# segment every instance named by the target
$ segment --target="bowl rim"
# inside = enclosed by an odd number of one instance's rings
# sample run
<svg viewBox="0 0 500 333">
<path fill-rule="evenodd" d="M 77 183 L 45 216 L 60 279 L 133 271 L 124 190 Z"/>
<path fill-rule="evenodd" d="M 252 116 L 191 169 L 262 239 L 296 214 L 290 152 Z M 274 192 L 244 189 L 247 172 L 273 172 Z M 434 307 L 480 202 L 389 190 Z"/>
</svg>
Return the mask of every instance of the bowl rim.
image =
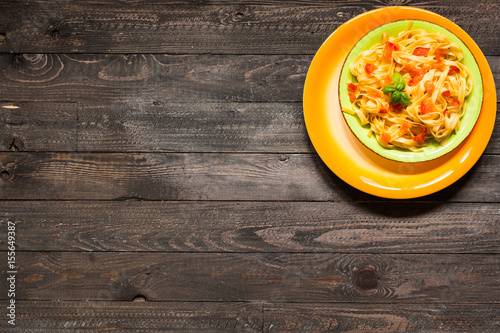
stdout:
<svg viewBox="0 0 500 333">
<path fill-rule="evenodd" d="M 480 100 L 477 107 L 479 110 L 473 119 L 474 123 L 468 130 L 465 136 L 462 137 L 460 141 L 454 143 L 455 146 L 451 149 L 442 153 L 429 156 L 426 158 L 417 158 L 420 156 L 416 155 L 417 159 L 396 156 L 392 157 L 385 156 L 378 151 L 373 149 L 362 139 L 355 132 L 346 117 L 351 115 L 343 111 L 341 111 L 347 126 L 355 138 L 368 149 L 379 156 L 388 160 L 406 163 L 422 163 L 434 160 L 444 156 L 456 150 L 471 134 L 476 125 L 483 108 L 484 100 L 484 90 L 482 78 L 479 78 L 481 91 L 480 92 Z M 459 40 L 460 40 L 472 57 L 473 60 L 481 75 L 479 68 L 479 64 L 474 54 L 463 40 L 458 36 L 448 29 L 436 23 L 420 19 L 399 19 L 387 22 L 386 22 L 368 31 L 360 38 L 356 42 L 346 56 L 341 67 L 339 80 L 338 81 L 338 89 L 340 110 L 342 110 L 342 101 L 341 96 L 347 89 L 341 88 L 342 77 L 345 69 L 348 58 L 350 57 L 357 45 L 373 31 L 389 24 L 400 22 L 418 21 L 437 26 L 449 33 Z M 397 147 L 391 148 L 386 148 L 379 144 L 380 149 L 389 152 L 395 150 L 406 151 L 402 148 Z M 359 118 L 355 117 L 358 121 L 359 124 Z M 451 144 L 451 142 L 447 142 L 447 144 Z M 365 51 L 364 49 L 359 52 Z M 414 152 L 417 154 L 420 152 Z M 462 115 L 461 120 L 464 115 Z"/>
</svg>

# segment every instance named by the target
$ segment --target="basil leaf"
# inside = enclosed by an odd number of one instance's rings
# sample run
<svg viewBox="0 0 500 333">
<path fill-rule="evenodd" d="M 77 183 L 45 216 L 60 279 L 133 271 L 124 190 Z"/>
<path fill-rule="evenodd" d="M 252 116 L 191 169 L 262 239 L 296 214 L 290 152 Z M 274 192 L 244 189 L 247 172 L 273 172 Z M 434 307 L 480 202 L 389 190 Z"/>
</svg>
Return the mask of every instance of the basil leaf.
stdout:
<svg viewBox="0 0 500 333">
<path fill-rule="evenodd" d="M 405 86 L 405 83 L 403 82 L 399 82 L 398 84 L 397 82 L 395 89 L 396 87 L 396 90 L 400 91 L 404 90 Z"/>
<path fill-rule="evenodd" d="M 391 101 L 393 105 L 394 103 L 394 105 L 399 103 L 401 98 L 401 95 L 402 93 L 398 91 L 394 91 L 391 95 Z"/>
<path fill-rule="evenodd" d="M 401 94 L 400 103 L 405 105 L 407 106 L 411 104 L 412 104 L 412 103 L 409 97 L 406 93 L 402 92 Z"/>
<path fill-rule="evenodd" d="M 396 89 L 396 87 L 392 85 L 389 85 L 383 88 L 383 93 L 387 95 L 390 93 L 395 91 Z"/>
<path fill-rule="evenodd" d="M 394 72 L 392 76 L 392 80 L 396 86 L 397 88 L 397 85 L 402 83 L 404 86 L 404 80 L 401 74 L 397 72 Z M 397 90 L 401 90 L 403 89 L 399 89 Z"/>
</svg>

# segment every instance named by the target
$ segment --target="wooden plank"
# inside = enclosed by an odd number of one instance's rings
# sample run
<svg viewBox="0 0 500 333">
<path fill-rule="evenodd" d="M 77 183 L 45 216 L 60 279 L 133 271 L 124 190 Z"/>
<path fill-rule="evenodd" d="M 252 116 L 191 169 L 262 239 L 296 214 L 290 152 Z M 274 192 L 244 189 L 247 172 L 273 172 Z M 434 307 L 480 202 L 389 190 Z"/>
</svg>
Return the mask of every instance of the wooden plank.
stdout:
<svg viewBox="0 0 500 333">
<path fill-rule="evenodd" d="M 22 200 L 37 199 L 50 200 L 73 199 L 137 199 L 160 200 L 232 200 L 261 201 L 268 200 L 311 201 L 354 200 L 371 201 L 379 199 L 354 189 L 339 179 L 325 166 L 317 155 L 305 154 L 179 154 L 175 153 L 121 154 L 34 153 L 12 152 L 0 154 L 1 175 L 0 184 L 0 200 L 18 199 Z M 458 202 L 499 202 L 500 193 L 492 189 L 499 188 L 498 166 L 500 155 L 484 155 L 464 177 L 444 190 L 419 200 Z"/>
<path fill-rule="evenodd" d="M 4 68 L 0 74 L 0 100 L 19 101 L 33 100 L 50 101 L 103 102 L 138 103 L 149 105 L 154 103 L 219 102 L 237 101 L 242 102 L 302 102 L 304 82 L 312 57 L 308 55 L 185 55 L 174 56 L 161 54 L 104 55 L 86 54 L 26 54 L 22 55 L 0 54 L 0 68 Z M 500 90 L 500 56 L 490 56 L 488 60 L 496 79 L 497 95 Z"/>
<path fill-rule="evenodd" d="M 500 298 L 500 286 L 498 282 L 500 263 L 498 255 L 464 254 L 346 254 L 324 253 L 293 254 L 253 253 L 238 254 L 218 253 L 66 252 L 28 252 L 18 251 L 16 256 L 17 272 L 16 300 L 131 300 L 140 295 L 151 301 L 264 301 L 287 302 L 369 302 L 392 303 L 424 302 L 435 303 L 497 303 Z M 7 290 L 7 279 L 1 279 L 0 284 L 1 290 Z M 7 262 L 7 252 L 0 252 L 0 261 Z M 3 265 L 0 272 L 5 277 L 7 268 Z M 6 293 L 0 295 L 1 300 L 7 297 Z"/>
<path fill-rule="evenodd" d="M 163 103 L 159 102 L 147 104 L 132 101 L 128 103 L 83 103 L 80 107 L 78 129 L 78 147 L 80 151 L 131 152 L 232 152 L 297 153 L 315 153 L 304 124 L 302 103 L 237 103 L 231 102 L 209 103 Z M 500 154 L 500 117 L 497 117 L 495 129 L 485 154 Z"/>
<path fill-rule="evenodd" d="M 60 301 L 23 301 L 19 302 L 17 313 L 16 328 L 28 332 L 59 332 L 92 331 L 163 332 L 167 331 L 214 332 L 261 332 L 262 326 L 262 305 L 257 303 L 185 302 L 146 302 L 142 301 L 132 302 L 100 302 L 88 301 L 82 302 Z"/>
<path fill-rule="evenodd" d="M 77 108 L 76 103 L 30 102 L 0 102 L 0 151 L 75 151 L 77 139 Z"/>
<path fill-rule="evenodd" d="M 186 0 L 178 3 L 173 1 L 156 1 L 156 5 L 144 2 L 127 2 L 125 7 L 109 1 L 54 1 L 24 2 L 22 6 L 9 2 L 0 5 L 0 30 L 4 39 L 0 42 L 0 52 L 31 53 L 90 53 L 184 53 L 267 54 L 314 54 L 325 39 L 339 26 L 355 16 L 385 5 L 379 1 L 365 0 L 353 3 L 349 1 L 296 1 L 285 6 L 275 1 L 246 1 L 236 4 L 225 1 L 214 1 L 199 3 Z M 500 33 L 496 15 L 500 10 L 497 0 L 483 0 L 480 7 L 474 0 L 454 1 L 432 1 L 408 0 L 404 4 L 431 10 L 455 22 L 474 38 L 487 55 L 500 55 L 500 47 L 496 37 Z"/>
<path fill-rule="evenodd" d="M 438 204 L 398 202 L 382 203 L 286 202 L 138 202 L 134 201 L 112 202 L 70 202 L 6 201 L 0 203 L 0 244 L 5 244 L 8 229 L 4 226 L 7 221 L 16 222 L 17 248 L 21 251 L 122 251 L 199 252 L 328 252 L 351 253 L 500 253 L 500 206 L 496 204 L 474 204 L 466 203 L 442 205 Z"/>
<path fill-rule="evenodd" d="M 404 304 L 393 305 L 377 304 L 343 304 L 339 305 L 311 304 L 272 304 L 264 306 L 264 332 L 268 333 L 281 332 L 410 332 L 418 333 L 425 332 L 495 332 L 500 330 L 500 308 L 498 304 L 492 305 L 476 304 L 472 306 L 466 305 Z"/>
<path fill-rule="evenodd" d="M 6 109 L 0 115 L 0 126 L 5 130 L 0 133 L 4 146 L 0 146 L 0 150 L 45 151 L 75 151 L 78 142 L 78 151 L 143 152 L 165 151 L 176 152 L 250 152 L 313 153 L 314 151 L 306 132 L 301 103 L 161 103 L 144 105 L 140 103 L 114 104 L 84 104 L 80 106 L 78 130 L 76 128 L 76 105 L 68 103 L 27 102 L 23 103 L 3 103 L 7 106 L 13 105 L 22 107 L 18 109 Z M 499 125 L 493 134 L 486 153 L 500 153 Z M 17 146 L 12 147 L 12 139 L 19 139 Z M 496 122 L 500 125 L 500 117 Z M 75 131 L 79 137 L 75 139 Z"/>
<path fill-rule="evenodd" d="M 77 329 L 96 330 L 117 330 L 159 332 L 178 330 L 188 330 L 206 332 L 260 332 L 262 328 L 267 332 L 323 332 L 357 330 L 392 332 L 420 332 L 425 331 L 454 332 L 492 332 L 500 329 L 499 304 L 475 304 L 474 306 L 454 304 L 439 305 L 433 304 L 359 304 L 345 303 L 340 305 L 332 304 L 265 304 L 263 310 L 264 323 L 261 311 L 262 305 L 257 303 L 213 302 L 140 302 L 88 301 L 84 302 L 70 301 L 23 301 L 19 303 L 17 327 L 34 332 L 73 332 Z"/>
<path fill-rule="evenodd" d="M 314 152 L 308 137 L 303 118 L 302 103 L 157 103 L 146 104 L 132 102 L 125 104 L 82 104 L 80 113 L 78 146 L 80 151 L 114 151 L 132 152 L 143 151 L 198 152 L 278 152 L 282 153 L 295 152 Z"/>
<path fill-rule="evenodd" d="M 1 74 L 0 89 L 0 99 L 13 101 L 22 100 L 68 100 L 81 102 L 109 100 L 127 103 L 131 101 L 146 104 L 157 102 L 246 101 L 301 101 L 304 81 L 312 56 L 257 56 L 253 55 L 235 56 L 224 55 L 174 56 L 159 54 L 105 55 L 33 54 L 16 55 L 0 54 L 0 63 L 4 69 Z"/>
<path fill-rule="evenodd" d="M 148 104 L 130 101 L 129 103 L 84 103 L 78 106 L 78 113 L 76 103 L 28 102 L 0 102 L 0 151 L 67 151 L 110 152 L 216 152 L 311 153 L 315 152 L 307 134 L 303 117 L 302 103 L 237 103 L 233 102 L 207 103 L 163 103 L 159 102 Z M 485 154 L 500 154 L 500 117 L 497 117 L 495 129 Z"/>
</svg>

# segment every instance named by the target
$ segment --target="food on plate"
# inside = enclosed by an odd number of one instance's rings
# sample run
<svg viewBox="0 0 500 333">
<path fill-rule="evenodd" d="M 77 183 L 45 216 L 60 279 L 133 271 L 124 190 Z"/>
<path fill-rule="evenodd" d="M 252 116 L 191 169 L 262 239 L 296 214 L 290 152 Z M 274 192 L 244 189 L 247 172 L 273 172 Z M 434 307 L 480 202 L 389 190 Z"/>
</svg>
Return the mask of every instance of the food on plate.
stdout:
<svg viewBox="0 0 500 333">
<path fill-rule="evenodd" d="M 400 32 L 397 37 L 388 37 L 387 33 L 383 33 L 380 42 L 368 50 L 361 52 L 349 66 L 351 74 L 356 78 L 356 82 L 348 82 L 347 89 L 352 108 L 343 108 L 344 111 L 358 116 L 362 125 L 370 124 L 369 136 L 375 135 L 379 144 L 387 148 L 397 147 L 419 152 L 432 138 L 444 146 L 451 134 L 459 129 L 461 119 L 466 109 L 467 99 L 473 88 L 473 78 L 468 68 L 461 63 L 463 53 L 459 46 L 441 33 L 430 33 L 421 29 L 411 30 L 412 22 L 410 22 L 405 30 Z"/>
</svg>

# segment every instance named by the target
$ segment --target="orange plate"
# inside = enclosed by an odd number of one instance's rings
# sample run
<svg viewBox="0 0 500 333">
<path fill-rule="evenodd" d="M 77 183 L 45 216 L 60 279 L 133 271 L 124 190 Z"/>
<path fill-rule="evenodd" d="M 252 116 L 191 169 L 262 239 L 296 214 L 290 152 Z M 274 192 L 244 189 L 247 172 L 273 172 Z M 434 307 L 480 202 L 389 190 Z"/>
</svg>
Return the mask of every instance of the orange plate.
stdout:
<svg viewBox="0 0 500 333">
<path fill-rule="evenodd" d="M 309 136 L 318 154 L 330 169 L 338 176 L 353 187 L 370 194 L 386 198 L 403 199 L 419 197 L 436 192 L 450 185 L 464 175 L 477 161 L 485 149 L 493 130 L 496 113 L 496 92 L 493 77 L 487 61 L 480 49 L 470 36 L 453 22 L 437 14 L 425 10 L 408 7 L 387 7 L 365 13 L 350 20 L 337 29 L 324 43 L 317 52 L 309 68 L 304 89 L 304 116 Z M 341 68 L 350 50 L 366 33 L 383 24 L 393 21 L 409 19 L 422 20 L 437 24 L 451 31 L 465 43 L 475 57 L 481 72 L 484 90 L 484 98 L 480 116 L 475 127 L 467 139 L 449 154 L 434 160 L 418 163 L 405 163 L 388 160 L 372 152 L 357 140 L 343 119 L 338 96 L 338 84 Z"/>
</svg>

